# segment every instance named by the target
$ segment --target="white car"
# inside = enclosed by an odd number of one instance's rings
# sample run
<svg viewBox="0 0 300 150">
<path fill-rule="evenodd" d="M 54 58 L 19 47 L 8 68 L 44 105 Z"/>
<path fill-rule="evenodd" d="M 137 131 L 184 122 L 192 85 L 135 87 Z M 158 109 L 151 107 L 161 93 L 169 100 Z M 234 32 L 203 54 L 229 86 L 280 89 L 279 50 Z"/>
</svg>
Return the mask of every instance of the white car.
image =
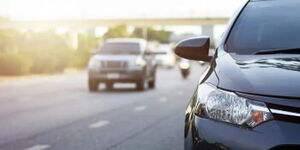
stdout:
<svg viewBox="0 0 300 150">
<path fill-rule="evenodd" d="M 172 68 L 176 65 L 176 57 L 173 51 L 172 46 L 171 44 L 160 44 L 157 49 L 158 52 L 165 53 L 161 55 L 157 55 L 156 58 L 157 65 L 165 67 Z"/>
<path fill-rule="evenodd" d="M 136 87 L 139 91 L 144 89 L 144 83 L 147 83 L 149 88 L 155 88 L 155 83 L 156 65 L 154 59 L 154 53 L 150 52 L 148 48 L 148 42 L 142 39 L 122 38 L 118 39 L 108 39 L 95 53 L 91 58 L 89 62 L 88 69 L 88 80 L 89 90 L 92 92 L 97 91 L 99 83 L 105 83 L 108 90 L 113 89 L 113 83 L 136 83 Z"/>
</svg>

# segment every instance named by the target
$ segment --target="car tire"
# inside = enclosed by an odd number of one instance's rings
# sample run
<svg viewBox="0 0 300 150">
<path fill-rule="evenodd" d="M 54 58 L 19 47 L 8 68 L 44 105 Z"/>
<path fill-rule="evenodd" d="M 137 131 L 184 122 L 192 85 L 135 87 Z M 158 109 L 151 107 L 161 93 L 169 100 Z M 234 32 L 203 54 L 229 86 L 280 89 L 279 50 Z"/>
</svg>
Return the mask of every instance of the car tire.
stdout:
<svg viewBox="0 0 300 150">
<path fill-rule="evenodd" d="M 152 89 L 155 88 L 155 80 L 150 80 L 148 83 L 148 87 Z"/>
<path fill-rule="evenodd" d="M 88 84 L 89 90 L 90 92 L 94 92 L 98 90 L 98 86 L 99 84 L 97 80 L 93 79 L 88 79 Z"/>
<path fill-rule="evenodd" d="M 111 91 L 109 90 L 113 90 L 113 83 L 106 83 L 106 90 Z"/>
<path fill-rule="evenodd" d="M 148 81 L 148 87 L 151 89 L 155 88 L 156 76 L 156 67 L 155 69 L 152 73 L 152 79 Z"/>
<path fill-rule="evenodd" d="M 139 80 L 141 81 L 136 82 L 136 89 L 139 91 L 143 91 L 145 89 L 144 86 L 144 80 Z"/>
</svg>

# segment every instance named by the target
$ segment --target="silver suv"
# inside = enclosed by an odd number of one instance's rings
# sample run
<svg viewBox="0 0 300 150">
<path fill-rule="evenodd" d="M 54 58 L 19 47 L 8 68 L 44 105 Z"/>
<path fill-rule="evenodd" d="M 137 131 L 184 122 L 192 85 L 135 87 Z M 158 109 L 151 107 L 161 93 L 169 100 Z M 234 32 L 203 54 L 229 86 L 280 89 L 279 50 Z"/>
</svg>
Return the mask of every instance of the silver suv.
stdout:
<svg viewBox="0 0 300 150">
<path fill-rule="evenodd" d="M 155 83 L 156 65 L 154 59 L 154 57 L 148 48 L 147 41 L 142 39 L 124 38 L 117 39 L 109 39 L 98 49 L 96 51 L 89 61 L 88 70 L 88 86 L 90 91 L 97 91 L 99 83 L 105 83 L 107 90 L 113 89 L 113 84 L 117 82 L 126 83 L 130 82 L 135 83 L 137 90 L 144 90 L 144 83 L 148 83 L 149 88 L 155 88 Z"/>
</svg>

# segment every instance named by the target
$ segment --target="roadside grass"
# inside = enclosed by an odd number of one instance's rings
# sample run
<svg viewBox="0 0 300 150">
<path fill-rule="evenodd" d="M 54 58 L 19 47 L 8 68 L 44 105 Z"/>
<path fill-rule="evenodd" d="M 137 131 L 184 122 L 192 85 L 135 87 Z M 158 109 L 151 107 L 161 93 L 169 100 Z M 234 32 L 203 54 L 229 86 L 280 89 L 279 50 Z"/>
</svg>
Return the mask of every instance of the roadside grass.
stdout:
<svg viewBox="0 0 300 150">
<path fill-rule="evenodd" d="M 0 75 L 0 83 L 5 82 L 23 80 L 28 80 L 42 78 L 51 76 L 62 75 L 74 74 L 81 73 L 85 72 L 85 69 L 69 68 L 65 69 L 62 73 L 50 73 L 52 74 L 47 73 L 35 74 L 19 75 L 12 76 L 10 75 Z"/>
</svg>

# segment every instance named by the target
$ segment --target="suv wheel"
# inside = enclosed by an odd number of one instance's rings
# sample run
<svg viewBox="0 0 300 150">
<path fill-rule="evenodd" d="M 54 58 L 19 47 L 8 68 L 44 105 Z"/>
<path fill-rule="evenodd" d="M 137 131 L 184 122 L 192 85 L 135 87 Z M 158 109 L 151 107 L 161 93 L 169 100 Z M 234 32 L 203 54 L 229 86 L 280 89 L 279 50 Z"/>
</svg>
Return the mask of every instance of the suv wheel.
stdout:
<svg viewBox="0 0 300 150">
<path fill-rule="evenodd" d="M 153 79 L 148 82 L 148 87 L 152 89 L 155 88 L 155 79 Z"/>
<path fill-rule="evenodd" d="M 93 79 L 88 79 L 88 84 L 89 90 L 90 92 L 94 92 L 98 90 L 98 83 L 99 85 L 98 81 L 97 81 Z"/>
<path fill-rule="evenodd" d="M 137 82 L 136 85 L 136 89 L 140 91 L 144 90 L 144 80 L 141 80 Z"/>
<path fill-rule="evenodd" d="M 152 89 L 155 88 L 156 76 L 156 69 L 155 69 L 152 74 L 152 79 L 148 81 L 148 87 Z"/>
</svg>

